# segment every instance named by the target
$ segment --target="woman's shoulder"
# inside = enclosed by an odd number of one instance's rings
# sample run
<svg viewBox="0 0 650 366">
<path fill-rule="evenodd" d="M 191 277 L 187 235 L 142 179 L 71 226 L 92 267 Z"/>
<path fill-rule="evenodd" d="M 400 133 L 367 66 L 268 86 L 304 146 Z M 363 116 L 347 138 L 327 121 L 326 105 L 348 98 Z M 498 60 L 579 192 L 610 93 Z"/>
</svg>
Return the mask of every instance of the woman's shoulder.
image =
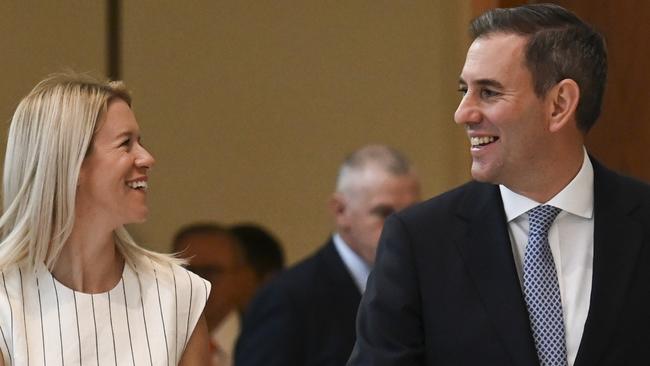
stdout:
<svg viewBox="0 0 650 366">
<path fill-rule="evenodd" d="M 205 308 L 210 292 L 210 283 L 179 265 L 172 263 L 162 263 L 151 260 L 145 265 L 141 264 L 134 275 L 140 283 L 140 288 L 143 306 L 149 306 L 146 304 L 157 304 L 168 319 L 178 319 L 172 322 L 180 321 L 181 326 L 187 334 L 191 334 Z"/>
<path fill-rule="evenodd" d="M 31 268 L 23 264 L 13 264 L 3 268 L 0 272 L 0 289 L 6 290 L 9 287 L 22 286 L 22 283 L 26 281 L 29 283 L 31 279 L 35 278 L 37 275 L 37 269 Z"/>
<path fill-rule="evenodd" d="M 4 268 L 0 272 L 0 318 L 4 316 L 9 316 L 9 313 L 17 311 L 21 308 L 23 303 L 34 303 L 38 300 L 37 293 L 38 286 L 39 274 L 36 269 L 25 265 L 13 264 Z"/>
</svg>

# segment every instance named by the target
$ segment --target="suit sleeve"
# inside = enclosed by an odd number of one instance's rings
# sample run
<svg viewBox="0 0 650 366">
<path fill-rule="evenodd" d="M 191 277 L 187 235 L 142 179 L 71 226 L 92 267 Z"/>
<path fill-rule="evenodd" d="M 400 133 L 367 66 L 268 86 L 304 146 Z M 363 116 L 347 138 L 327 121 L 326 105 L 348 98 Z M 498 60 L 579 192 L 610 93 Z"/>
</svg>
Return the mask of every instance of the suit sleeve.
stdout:
<svg viewBox="0 0 650 366">
<path fill-rule="evenodd" d="M 258 293 L 247 309 L 243 322 L 242 332 L 237 342 L 235 353 L 235 366 L 286 366 L 301 365 L 303 348 L 299 337 L 300 327 L 293 304 L 289 295 L 273 282 Z"/>
<path fill-rule="evenodd" d="M 376 261 L 360 305 L 357 320 L 357 339 L 348 366 L 407 366 L 424 365 L 424 351 L 421 299 L 412 242 L 404 224 L 397 215 L 393 215 L 386 220 L 380 240 Z"/>
</svg>

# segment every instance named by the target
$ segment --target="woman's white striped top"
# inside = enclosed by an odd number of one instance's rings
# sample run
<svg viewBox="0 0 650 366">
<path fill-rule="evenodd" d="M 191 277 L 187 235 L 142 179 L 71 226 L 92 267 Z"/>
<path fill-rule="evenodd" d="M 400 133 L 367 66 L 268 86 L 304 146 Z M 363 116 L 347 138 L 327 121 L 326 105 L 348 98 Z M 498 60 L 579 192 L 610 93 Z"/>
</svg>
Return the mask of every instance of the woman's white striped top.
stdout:
<svg viewBox="0 0 650 366">
<path fill-rule="evenodd" d="M 126 264 L 121 280 L 113 289 L 106 293 L 88 294 L 74 291 L 58 282 L 43 265 L 34 273 L 18 267 L 2 272 L 0 279 L 0 347 L 5 365 L 24 365 L 28 366 L 45 365 L 120 365 L 147 366 L 177 365 L 206 303 L 211 284 L 180 266 L 163 267 L 152 262 L 150 268 L 135 270 Z"/>
</svg>

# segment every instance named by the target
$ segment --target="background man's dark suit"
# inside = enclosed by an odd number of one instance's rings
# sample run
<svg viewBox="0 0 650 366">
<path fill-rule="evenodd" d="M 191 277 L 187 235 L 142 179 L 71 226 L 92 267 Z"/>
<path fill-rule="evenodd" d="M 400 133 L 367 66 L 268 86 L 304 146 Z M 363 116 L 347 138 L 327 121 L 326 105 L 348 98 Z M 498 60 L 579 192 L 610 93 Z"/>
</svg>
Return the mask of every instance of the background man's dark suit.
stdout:
<svg viewBox="0 0 650 366">
<path fill-rule="evenodd" d="M 393 216 L 386 221 L 379 248 L 375 270 L 371 275 L 359 311 L 357 343 L 349 365 L 395 366 L 400 365 L 538 365 L 537 357 L 521 288 L 516 270 L 498 186 L 473 182 Z M 592 160 L 594 167 L 594 216 L 595 220 L 593 282 L 589 311 L 575 366 L 649 364 L 650 358 L 650 187 L 610 171 Z"/>
<path fill-rule="evenodd" d="M 346 157 L 340 167 L 335 190 L 327 204 L 334 220 L 335 232 L 333 238 L 313 256 L 297 264 L 263 289 L 246 311 L 242 332 L 236 348 L 235 364 L 239 366 L 343 366 L 350 355 L 355 339 L 356 314 L 361 297 L 360 288 L 365 287 L 369 268 L 374 262 L 378 241 L 386 216 L 419 201 L 420 191 L 419 181 L 408 161 L 399 151 L 384 145 L 366 145 L 356 150 Z M 340 257 L 337 247 L 342 250 L 345 261 Z"/>
<path fill-rule="evenodd" d="M 237 345 L 235 360 L 236 366 L 262 365 L 273 366 L 344 365 L 349 357 L 355 340 L 355 320 L 361 294 L 335 248 L 334 243 L 330 240 L 322 248 L 311 257 L 277 277 L 256 296 L 247 312 L 243 325 L 243 329 Z"/>
</svg>

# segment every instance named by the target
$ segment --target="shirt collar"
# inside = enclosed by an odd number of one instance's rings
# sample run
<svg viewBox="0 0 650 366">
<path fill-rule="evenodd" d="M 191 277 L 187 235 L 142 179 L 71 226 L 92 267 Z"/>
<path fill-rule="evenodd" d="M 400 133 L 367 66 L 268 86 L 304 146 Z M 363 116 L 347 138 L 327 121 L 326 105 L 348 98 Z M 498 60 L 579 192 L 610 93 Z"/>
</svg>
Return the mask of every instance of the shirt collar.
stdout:
<svg viewBox="0 0 650 366">
<path fill-rule="evenodd" d="M 371 266 L 367 264 L 364 260 L 347 245 L 337 232 L 333 236 L 333 242 L 338 253 L 348 270 L 361 293 L 365 291 L 367 279 L 371 270 Z"/>
<path fill-rule="evenodd" d="M 546 203 L 544 203 L 561 209 L 567 212 L 584 218 L 591 219 L 593 215 L 593 167 L 585 149 L 583 147 L 584 155 L 582 166 L 578 173 L 568 185 Z M 507 221 L 511 221 L 535 207 L 542 204 L 528 198 L 512 191 L 503 185 L 499 185 Z"/>
</svg>

